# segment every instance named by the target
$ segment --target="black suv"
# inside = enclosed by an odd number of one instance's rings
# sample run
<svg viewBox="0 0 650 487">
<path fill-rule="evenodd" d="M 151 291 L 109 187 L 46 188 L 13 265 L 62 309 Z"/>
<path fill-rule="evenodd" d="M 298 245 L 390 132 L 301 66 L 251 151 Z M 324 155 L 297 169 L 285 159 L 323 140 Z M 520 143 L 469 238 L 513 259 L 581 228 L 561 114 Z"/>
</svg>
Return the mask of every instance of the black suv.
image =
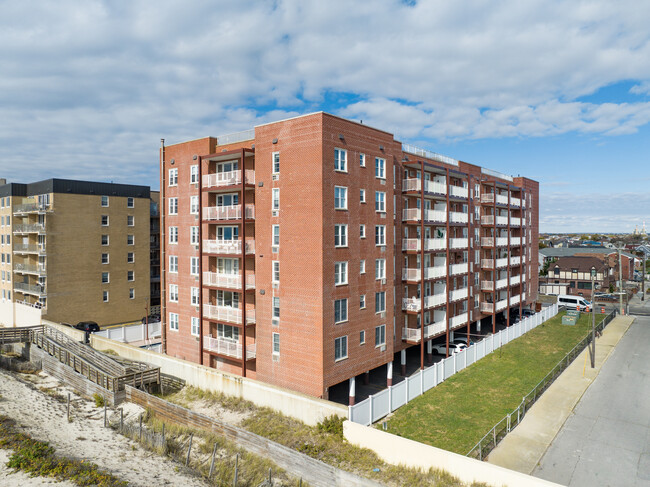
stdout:
<svg viewBox="0 0 650 487">
<path fill-rule="evenodd" d="M 83 321 L 78 323 L 73 327 L 75 328 L 89 333 L 101 331 L 97 323 L 96 322 L 88 321 Z"/>
</svg>

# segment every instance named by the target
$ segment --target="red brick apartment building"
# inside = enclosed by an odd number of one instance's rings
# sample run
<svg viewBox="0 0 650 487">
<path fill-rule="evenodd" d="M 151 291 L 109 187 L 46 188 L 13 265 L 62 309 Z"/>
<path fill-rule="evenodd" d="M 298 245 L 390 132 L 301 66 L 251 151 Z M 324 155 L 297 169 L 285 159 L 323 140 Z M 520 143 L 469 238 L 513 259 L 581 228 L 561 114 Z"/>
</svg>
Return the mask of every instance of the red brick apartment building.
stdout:
<svg viewBox="0 0 650 487">
<path fill-rule="evenodd" d="M 453 330 L 469 331 L 470 324 L 480 320 L 494 327 L 498 313 L 510 319 L 509 309 L 519 310 L 535 301 L 538 284 L 538 182 L 522 177 L 515 178 L 397 142 L 392 134 L 321 112 L 254 127 L 250 131 L 223 137 L 208 137 L 161 148 L 161 249 L 164 334 L 162 343 L 166 354 L 327 399 L 328 388 L 348 380 L 353 402 L 355 377 L 387 364 L 387 384 L 392 384 L 394 354 L 404 365 L 406 348 L 417 347 L 424 365 L 424 352 L 431 353 L 431 339 L 453 337 Z"/>
</svg>

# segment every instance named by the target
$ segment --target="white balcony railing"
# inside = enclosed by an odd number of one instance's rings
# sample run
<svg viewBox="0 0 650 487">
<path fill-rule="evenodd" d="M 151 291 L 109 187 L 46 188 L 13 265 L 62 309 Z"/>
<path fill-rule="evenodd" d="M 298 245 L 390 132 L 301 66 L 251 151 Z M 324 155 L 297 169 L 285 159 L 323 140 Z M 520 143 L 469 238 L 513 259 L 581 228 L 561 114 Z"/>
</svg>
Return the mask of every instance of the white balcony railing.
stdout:
<svg viewBox="0 0 650 487">
<path fill-rule="evenodd" d="M 455 316 L 450 319 L 450 329 L 453 329 L 467 324 L 468 320 L 468 314 L 469 313 L 465 312 L 461 314 L 456 316 Z"/>
<path fill-rule="evenodd" d="M 205 188 L 226 187 L 241 184 L 241 169 L 227 172 L 209 174 L 203 175 L 203 187 Z M 246 184 L 255 184 L 255 174 L 254 170 L 247 169 L 245 172 Z"/>
<path fill-rule="evenodd" d="M 432 239 L 425 239 L 425 250 L 445 250 L 446 248 L 446 239 L 444 238 L 434 238 Z"/>
<path fill-rule="evenodd" d="M 497 302 L 496 312 L 497 310 L 497 312 L 502 310 L 506 308 L 508 305 L 508 301 L 509 300 L 505 299 Z"/>
<path fill-rule="evenodd" d="M 226 339 L 204 336 L 204 349 L 218 354 L 236 358 L 241 360 L 243 353 L 243 347 L 241 343 Z M 256 344 L 248 344 L 246 347 L 246 360 L 250 360 L 256 358 Z"/>
<path fill-rule="evenodd" d="M 462 263 L 454 264 L 450 265 L 449 268 L 450 275 L 456 275 L 463 274 L 468 272 L 468 263 L 464 262 L 466 263 Z"/>
<path fill-rule="evenodd" d="M 425 296 L 424 305 L 425 309 L 434 307 L 439 306 L 446 303 L 446 296 L 443 292 L 438 294 L 436 294 L 429 296 Z"/>
<path fill-rule="evenodd" d="M 494 260 L 492 259 L 481 259 L 481 268 L 484 269 L 493 269 L 494 267 Z"/>
<path fill-rule="evenodd" d="M 496 240 L 496 245 L 499 246 L 508 246 L 508 238 L 506 237 L 497 237 Z"/>
<path fill-rule="evenodd" d="M 521 238 L 519 237 L 511 237 L 510 240 L 510 245 L 513 246 L 519 246 L 521 243 Z"/>
<path fill-rule="evenodd" d="M 481 225 L 494 225 L 494 215 L 484 215 L 482 216 L 481 217 Z"/>
<path fill-rule="evenodd" d="M 511 306 L 519 303 L 521 299 L 519 295 L 515 295 L 510 298 L 510 304 Z"/>
<path fill-rule="evenodd" d="M 28 284 L 26 283 L 14 282 L 14 290 L 21 293 L 26 294 L 30 294 L 40 296 L 45 296 L 47 293 L 45 287 L 37 284 L 35 285 Z"/>
<path fill-rule="evenodd" d="M 434 210 L 426 209 L 425 212 L 425 221 L 432 222 L 446 222 L 447 214 L 446 216 L 446 211 L 442 210 Z"/>
<path fill-rule="evenodd" d="M 468 297 L 468 288 L 464 288 L 460 289 L 455 289 L 451 291 L 450 290 L 449 297 L 450 301 L 457 301 L 465 299 Z"/>
<path fill-rule="evenodd" d="M 402 270 L 402 280 L 407 281 L 417 282 L 421 281 L 421 271 L 420 269 L 410 268 L 405 268 L 403 269 Z"/>
<path fill-rule="evenodd" d="M 506 257 L 504 258 L 500 258 L 496 260 L 496 264 L 497 268 L 502 267 L 504 267 L 508 265 L 508 258 Z"/>
<path fill-rule="evenodd" d="M 508 223 L 508 217 L 506 216 L 497 216 L 496 219 L 496 224 L 499 225 L 507 225 Z"/>
<path fill-rule="evenodd" d="M 502 279 L 497 280 L 496 285 L 496 289 L 500 289 L 504 288 L 508 286 L 508 279 L 506 278 Z"/>
<path fill-rule="evenodd" d="M 497 204 L 506 205 L 508 204 L 508 196 L 497 194 L 496 197 L 496 202 Z"/>
<path fill-rule="evenodd" d="M 446 321 L 441 321 L 439 322 L 433 323 L 425 326 L 425 340 L 433 336 L 437 335 L 446 331 Z M 405 328 L 403 329 L 402 340 L 410 342 L 419 342 L 421 339 L 421 329 Z"/>
<path fill-rule="evenodd" d="M 450 241 L 450 248 L 453 249 L 460 249 L 467 248 L 469 244 L 468 243 L 468 239 L 466 238 L 451 238 Z"/>
<path fill-rule="evenodd" d="M 242 254 L 242 240 L 203 240 L 203 251 L 207 253 L 232 254 Z M 255 253 L 255 240 L 246 240 L 245 247 L 246 254 L 251 254 Z"/>
<path fill-rule="evenodd" d="M 514 256 L 510 258 L 510 265 L 512 266 L 519 265 L 521 261 L 521 257 L 519 256 Z"/>
<path fill-rule="evenodd" d="M 420 251 L 421 249 L 421 240 L 417 238 L 403 238 L 402 241 L 402 251 Z"/>
<path fill-rule="evenodd" d="M 521 205 L 521 199 L 511 197 L 510 201 L 510 205 L 516 207 L 520 207 Z"/>
<path fill-rule="evenodd" d="M 232 274 L 209 272 L 203 272 L 203 282 L 205 285 L 212 286 L 235 289 L 241 289 L 242 285 L 242 281 L 241 274 Z M 255 288 L 255 274 L 250 274 L 246 276 L 246 288 Z"/>
<path fill-rule="evenodd" d="M 424 181 L 424 191 L 427 193 L 446 194 L 446 184 L 441 182 L 433 181 Z M 402 191 L 407 192 L 411 192 L 415 191 L 420 192 L 422 188 L 421 185 L 421 180 L 418 178 L 411 178 L 403 181 Z"/>
<path fill-rule="evenodd" d="M 412 297 L 414 298 L 403 298 L 402 303 L 402 309 L 406 311 L 416 312 L 421 310 L 421 300 L 418 298 Z"/>
<path fill-rule="evenodd" d="M 480 202 L 483 204 L 489 204 L 494 203 L 494 194 L 492 193 L 485 193 L 481 195 Z"/>
<path fill-rule="evenodd" d="M 468 188 L 451 185 L 449 187 L 449 195 L 451 196 L 463 198 L 468 198 Z"/>
<path fill-rule="evenodd" d="M 493 303 L 485 302 L 481 302 L 480 305 L 480 311 L 483 313 L 493 313 L 494 308 L 494 304 Z"/>
<path fill-rule="evenodd" d="M 467 213 L 457 212 L 451 212 L 449 213 L 450 217 L 450 222 L 455 223 L 467 223 L 468 221 L 468 215 Z"/>
<path fill-rule="evenodd" d="M 210 319 L 240 324 L 242 323 L 242 309 L 217 305 L 203 304 L 203 316 Z M 255 309 L 246 309 L 246 319 L 247 323 L 255 323 Z"/>
<path fill-rule="evenodd" d="M 439 265 L 425 268 L 425 279 L 429 280 L 430 279 L 436 279 L 446 277 L 446 265 Z"/>
<path fill-rule="evenodd" d="M 230 206 L 203 207 L 203 218 L 206 220 L 237 220 L 242 218 L 242 212 L 241 205 L 234 205 Z M 245 207 L 245 213 L 246 219 L 255 219 L 255 208 L 253 204 L 247 204 Z"/>
<path fill-rule="evenodd" d="M 521 226 L 521 218 L 510 217 L 510 225 L 513 226 Z"/>
<path fill-rule="evenodd" d="M 39 224 L 21 224 L 13 226 L 13 233 L 41 233 L 45 231 L 44 225 Z"/>
<path fill-rule="evenodd" d="M 510 286 L 512 286 L 520 284 L 521 280 L 521 276 L 519 275 L 515 276 L 511 276 L 510 279 Z"/>
<path fill-rule="evenodd" d="M 493 247 L 494 245 L 494 238 L 492 237 L 482 237 L 481 240 L 481 245 L 485 247 Z"/>
<path fill-rule="evenodd" d="M 480 289 L 483 291 L 493 291 L 494 289 L 494 282 L 492 281 L 482 280 L 481 283 Z"/>
<path fill-rule="evenodd" d="M 403 221 L 419 221 L 421 216 L 421 212 L 420 209 L 414 208 L 411 208 L 407 209 L 403 209 L 403 215 L 402 217 Z"/>
</svg>

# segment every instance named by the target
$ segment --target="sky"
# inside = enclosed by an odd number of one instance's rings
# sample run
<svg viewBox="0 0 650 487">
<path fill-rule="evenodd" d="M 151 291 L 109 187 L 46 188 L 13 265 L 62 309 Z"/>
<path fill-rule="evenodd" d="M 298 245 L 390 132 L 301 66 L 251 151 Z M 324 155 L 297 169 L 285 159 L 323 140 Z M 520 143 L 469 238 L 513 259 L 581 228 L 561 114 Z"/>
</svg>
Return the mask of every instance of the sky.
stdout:
<svg viewBox="0 0 650 487">
<path fill-rule="evenodd" d="M 650 2 L 597 0 L 352 1 L 348 0 L 128 1 L 0 1 L 0 176 L 11 182 L 30 182 L 53 177 L 149 185 L 159 189 L 158 152 L 161 137 L 169 144 L 202 137 L 223 135 L 251 128 L 255 125 L 322 110 L 394 133 L 395 139 L 508 174 L 525 176 L 540 182 L 540 232 L 630 232 L 650 219 L 650 163 Z"/>
</svg>

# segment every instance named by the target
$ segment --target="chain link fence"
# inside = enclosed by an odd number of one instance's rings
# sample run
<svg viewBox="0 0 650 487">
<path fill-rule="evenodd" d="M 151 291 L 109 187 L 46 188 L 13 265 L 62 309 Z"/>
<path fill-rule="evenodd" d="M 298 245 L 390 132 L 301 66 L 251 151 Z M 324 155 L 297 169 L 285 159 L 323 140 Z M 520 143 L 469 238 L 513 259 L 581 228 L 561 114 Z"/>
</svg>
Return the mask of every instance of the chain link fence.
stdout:
<svg viewBox="0 0 650 487">
<path fill-rule="evenodd" d="M 466 456 L 481 460 L 485 459 L 488 455 L 508 433 L 522 421 L 526 413 L 542 394 L 592 341 L 592 332 L 590 331 L 546 376 L 524 397 L 518 407 L 508 414 L 495 425 L 470 451 Z M 616 308 L 602 319 L 595 327 L 596 333 L 599 334 L 612 320 L 617 314 Z"/>
</svg>

